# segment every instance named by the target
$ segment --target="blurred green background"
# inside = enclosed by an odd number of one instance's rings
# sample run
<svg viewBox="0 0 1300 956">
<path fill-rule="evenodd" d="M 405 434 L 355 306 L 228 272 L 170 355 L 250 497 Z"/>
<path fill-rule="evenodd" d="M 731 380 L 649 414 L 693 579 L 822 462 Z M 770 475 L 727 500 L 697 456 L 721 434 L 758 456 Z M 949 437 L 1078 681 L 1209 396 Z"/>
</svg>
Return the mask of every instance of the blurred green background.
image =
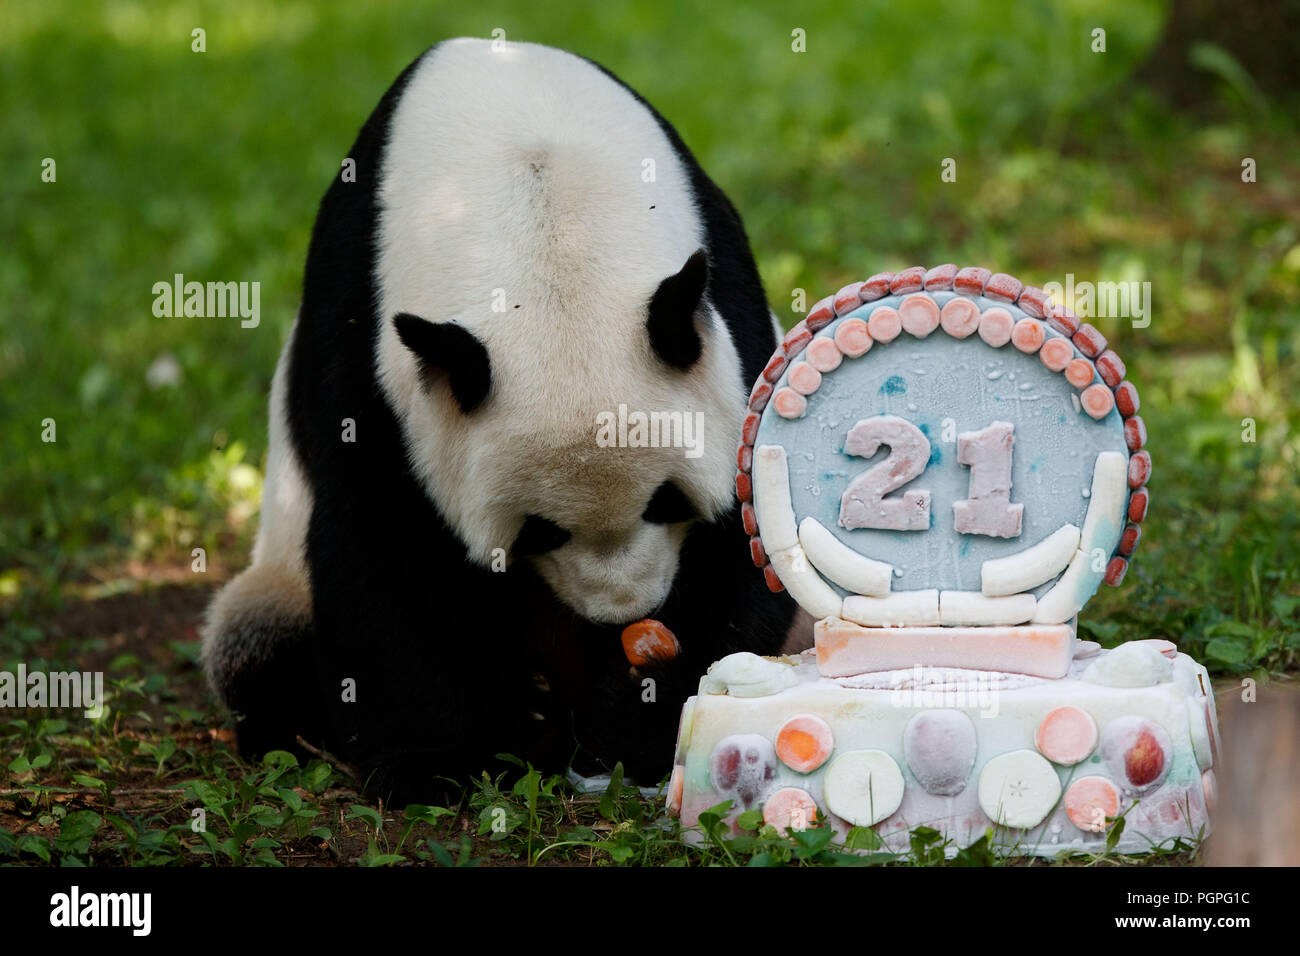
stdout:
<svg viewBox="0 0 1300 956">
<path fill-rule="evenodd" d="M 986 265 L 1039 285 L 1052 280 L 1151 281 L 1152 324 L 1099 319 L 1140 388 L 1155 466 L 1148 529 L 1126 583 L 1090 604 L 1084 628 L 1102 640 L 1165 635 L 1224 672 L 1294 668 L 1300 637 L 1296 470 L 1300 339 L 1300 137 L 1297 133 L 1296 5 L 1087 0 L 1009 5 L 997 2 L 616 3 L 44 2 L 0 6 L 0 369 L 0 660 L 43 642 L 48 620 L 110 594 L 189 587 L 202 597 L 248 557 L 266 448 L 265 403 L 277 354 L 294 314 L 314 209 L 361 124 L 396 74 L 428 45 L 447 36 L 492 34 L 564 47 L 607 65 L 669 118 L 743 214 L 772 306 L 791 325 L 792 290 L 806 289 L 809 302 L 880 269 L 947 262 Z M 236 319 L 155 318 L 151 286 L 177 273 L 193 279 L 261 282 L 261 327 L 243 330 Z M 151 386 L 147 370 L 176 360 L 180 380 Z M 208 575 L 190 574 L 191 548 L 207 549 Z M 1243 157 L 1256 161 L 1257 183 L 1241 182 Z M 57 161 L 57 182 L 41 182 L 43 158 Z M 956 159 L 957 182 L 940 181 L 943 159 Z M 206 30 L 206 53 L 191 52 L 193 28 Z M 45 418 L 57 421 L 57 443 L 41 442 Z M 1093 29 L 1105 29 L 1105 52 L 1093 52 Z M 794 30 L 804 31 L 807 52 L 792 52 Z"/>
</svg>

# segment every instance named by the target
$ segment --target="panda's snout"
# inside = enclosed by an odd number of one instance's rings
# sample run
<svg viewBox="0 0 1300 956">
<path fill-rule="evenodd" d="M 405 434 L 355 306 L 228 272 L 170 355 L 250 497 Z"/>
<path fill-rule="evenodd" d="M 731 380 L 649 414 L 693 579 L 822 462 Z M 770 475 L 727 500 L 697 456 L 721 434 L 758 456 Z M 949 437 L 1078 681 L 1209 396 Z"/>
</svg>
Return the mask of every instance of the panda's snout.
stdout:
<svg viewBox="0 0 1300 956">
<path fill-rule="evenodd" d="M 636 592 L 630 589 L 626 589 L 620 591 L 613 595 L 613 601 L 617 604 L 630 606 L 636 604 L 638 599 Z"/>
<path fill-rule="evenodd" d="M 580 609 L 584 616 L 599 623 L 618 625 L 625 625 L 641 619 L 652 613 L 664 603 L 668 588 L 655 588 L 653 592 L 629 588 L 590 594 Z"/>
<path fill-rule="evenodd" d="M 585 617 L 601 624 L 625 625 L 641 619 L 657 611 L 667 599 L 675 573 L 675 561 L 672 566 L 646 574 L 635 575 L 616 584 L 606 581 L 581 588 L 571 595 L 562 595 Z"/>
</svg>

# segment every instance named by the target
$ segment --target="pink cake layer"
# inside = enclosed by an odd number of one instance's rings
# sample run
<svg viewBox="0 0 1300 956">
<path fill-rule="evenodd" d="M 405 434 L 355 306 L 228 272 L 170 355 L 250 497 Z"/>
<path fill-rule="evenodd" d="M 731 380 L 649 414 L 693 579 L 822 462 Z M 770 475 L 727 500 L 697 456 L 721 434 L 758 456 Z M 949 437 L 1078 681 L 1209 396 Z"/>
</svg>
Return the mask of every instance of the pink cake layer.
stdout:
<svg viewBox="0 0 1300 956">
<path fill-rule="evenodd" d="M 822 676 L 837 677 L 923 665 L 959 667 L 979 670 L 1006 671 L 1051 679 L 1066 675 L 1075 652 L 1074 630 L 1068 625 L 1034 625 L 991 627 L 865 627 L 833 617 L 819 620 L 814 627 L 817 666 Z"/>
</svg>

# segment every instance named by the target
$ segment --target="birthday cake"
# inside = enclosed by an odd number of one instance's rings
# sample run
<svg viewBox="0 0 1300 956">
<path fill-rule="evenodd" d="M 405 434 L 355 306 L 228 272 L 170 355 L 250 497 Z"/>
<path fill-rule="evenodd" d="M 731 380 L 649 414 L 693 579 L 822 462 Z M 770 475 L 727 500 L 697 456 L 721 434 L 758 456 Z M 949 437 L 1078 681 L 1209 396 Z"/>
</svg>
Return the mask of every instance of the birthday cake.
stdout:
<svg viewBox="0 0 1300 956">
<path fill-rule="evenodd" d="M 737 487 L 753 559 L 774 591 L 784 589 L 815 618 L 815 647 L 798 656 L 772 659 L 741 653 L 714 663 L 684 706 L 667 802 L 689 829 L 703 811 L 730 800 L 729 820 L 754 809 L 780 831 L 828 824 L 842 836 L 852 827 L 871 827 L 887 847 L 904 848 L 915 826 L 939 829 L 954 852 L 990 830 L 1002 851 L 1044 855 L 1106 847 L 1133 853 L 1207 835 L 1218 746 L 1215 706 L 1206 670 L 1168 641 L 1137 640 L 1108 651 L 1077 637 L 1077 615 L 1101 584 L 1120 585 L 1141 535 L 1152 465 L 1137 393 L 1122 362 L 1098 330 L 1009 275 L 950 265 L 876 275 L 822 300 L 789 332 L 752 390 L 738 454 Z"/>
</svg>

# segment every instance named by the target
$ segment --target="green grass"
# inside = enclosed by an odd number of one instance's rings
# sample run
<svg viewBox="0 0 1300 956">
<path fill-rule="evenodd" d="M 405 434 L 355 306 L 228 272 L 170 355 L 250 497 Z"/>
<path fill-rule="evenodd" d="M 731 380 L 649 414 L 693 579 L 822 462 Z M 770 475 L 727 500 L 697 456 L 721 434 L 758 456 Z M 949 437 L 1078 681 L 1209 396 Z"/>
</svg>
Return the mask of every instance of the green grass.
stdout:
<svg viewBox="0 0 1300 956">
<path fill-rule="evenodd" d="M 1300 147 L 1294 102 L 1262 102 L 1221 58 L 1201 56 L 1225 78 L 1220 98 L 1194 114 L 1174 113 L 1130 77 L 1161 34 L 1163 3 L 1027 3 L 1010 19 L 995 2 L 841 3 L 707 5 L 679 2 L 563 4 L 477 3 L 48 3 L 0 7 L 0 162 L 7 171 L 0 237 L 0 664 L 102 660 L 119 697 L 114 727 L 35 716 L 5 725 L 0 757 L 20 795 L 0 825 L 0 856 L 83 861 L 252 863 L 314 855 L 343 838 L 349 861 L 519 859 L 691 863 L 812 860 L 836 851 L 754 831 L 748 843 L 687 849 L 630 796 L 607 814 L 554 781 L 536 781 L 536 799 L 491 781 L 432 819 L 338 814 L 339 782 L 319 768 L 248 767 L 226 752 L 193 672 L 193 640 L 178 630 L 144 660 L 125 625 L 97 629 L 93 615 L 126 592 L 157 601 L 187 580 L 200 592 L 247 561 L 266 451 L 265 404 L 276 356 L 294 313 L 314 209 L 359 126 L 393 77 L 428 43 L 453 35 L 505 35 L 566 47 L 609 65 L 667 115 L 743 213 L 771 302 L 789 325 L 799 289 L 809 302 L 877 270 L 949 261 L 992 266 L 1030 282 L 1150 280 L 1154 307 L 1150 328 L 1100 319 L 1141 390 L 1155 468 L 1147 530 L 1125 585 L 1097 597 L 1081 626 L 1098 640 L 1167 636 L 1222 675 L 1272 676 L 1296 669 L 1300 640 L 1299 538 L 1300 392 Z M 151 285 L 180 272 L 191 278 L 261 282 L 262 325 L 242 330 L 237 320 L 154 318 Z M 477 832 L 487 793 L 532 807 L 507 835 Z M 166 354 L 182 368 L 180 385 L 150 388 L 145 371 Z M 188 829 L 195 800 L 207 807 L 215 844 Z M 1107 28 L 1107 53 L 1091 53 L 1089 30 Z M 193 548 L 206 549 L 208 575 L 190 574 Z M 1244 156 L 1256 159 L 1258 183 L 1240 182 Z M 192 28 L 206 29 L 207 53 L 190 52 Z M 57 182 L 40 181 L 43 158 L 57 160 Z M 957 182 L 940 181 L 943 159 L 957 160 Z M 121 791 L 171 788 L 176 796 L 134 797 Z M 791 52 L 794 29 L 805 30 L 807 53 Z M 42 442 L 43 420 L 53 418 L 58 442 Z"/>
<path fill-rule="evenodd" d="M 81 866 L 491 865 L 830 866 L 852 865 L 987 866 L 1040 862 L 1027 857 L 993 853 L 994 830 L 961 849 L 927 826 L 912 829 L 907 850 L 888 850 L 873 830 L 855 826 L 841 843 L 825 825 L 780 834 L 755 810 L 740 814 L 734 833 L 725 821 L 729 801 L 704 812 L 689 833 L 664 812 L 662 794 L 650 799 L 624 783 L 620 764 L 603 794 L 577 794 L 563 775 L 545 775 L 521 762 L 515 779 L 481 777 L 451 806 L 408 805 L 399 812 L 362 803 L 349 782 L 325 760 L 315 759 L 303 768 L 291 753 L 273 752 L 251 766 L 224 750 L 186 744 L 184 736 L 144 736 L 115 729 L 141 698 L 140 688 L 123 683 L 114 688 L 114 703 L 125 708 L 94 722 L 88 735 L 76 734 L 60 719 L 14 720 L 0 726 L 0 740 L 18 751 L 9 768 L 17 785 L 9 809 L 0 815 L 0 861 Z M 1172 839 L 1139 857 L 1114 855 L 1109 849 L 1123 830 L 1122 817 L 1111 825 L 1112 842 L 1098 854 L 1062 853 L 1053 863 L 1080 865 L 1187 862 L 1194 857 L 1200 839 Z M 37 782 L 62 777 L 64 785 Z"/>
</svg>

